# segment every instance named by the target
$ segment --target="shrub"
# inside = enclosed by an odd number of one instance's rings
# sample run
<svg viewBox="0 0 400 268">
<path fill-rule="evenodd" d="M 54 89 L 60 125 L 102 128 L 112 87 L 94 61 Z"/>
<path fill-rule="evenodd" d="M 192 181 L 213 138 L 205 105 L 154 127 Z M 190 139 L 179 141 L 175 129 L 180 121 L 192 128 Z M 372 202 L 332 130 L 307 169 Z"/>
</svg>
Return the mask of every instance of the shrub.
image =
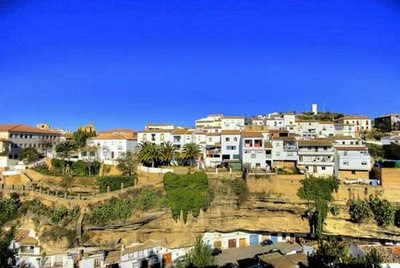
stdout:
<svg viewBox="0 0 400 268">
<path fill-rule="evenodd" d="M 19 210 L 21 206 L 21 203 L 18 194 L 12 194 L 10 199 L 0 199 L 0 225 L 4 224 L 6 222 L 11 220 L 17 215 Z"/>
<path fill-rule="evenodd" d="M 377 197 L 372 197 L 374 198 L 370 198 L 369 205 L 372 212 L 374 216 L 375 221 L 376 221 L 378 226 L 384 227 L 394 223 L 395 215 L 396 211 L 396 207 L 388 201 L 386 200 L 382 200 Z"/>
<path fill-rule="evenodd" d="M 102 224 L 114 221 L 127 219 L 131 214 L 131 209 L 132 211 L 133 204 L 132 200 L 128 199 L 121 199 L 113 198 L 108 201 L 102 204 L 97 205 L 87 214 L 87 219 L 90 224 Z"/>
<path fill-rule="evenodd" d="M 247 200 L 248 194 L 248 188 L 245 180 L 237 178 L 233 180 L 231 185 L 233 193 L 237 196 L 237 204 L 239 205 L 243 203 Z"/>
<path fill-rule="evenodd" d="M 62 239 L 62 238 L 66 238 L 68 242 L 68 247 L 70 247 L 74 245 L 77 237 L 77 234 L 75 229 L 70 229 L 63 227 L 57 226 L 55 226 L 43 232 L 42 236 L 52 241 L 58 241 Z"/>
<path fill-rule="evenodd" d="M 182 214 L 185 223 L 187 220 L 187 216 L 190 211 L 195 218 L 200 214 L 200 210 L 206 211 L 210 205 L 213 199 L 213 193 L 208 184 L 208 178 L 206 174 L 202 172 L 196 172 L 192 174 L 180 175 L 173 173 L 166 173 L 163 178 L 164 190 L 165 188 L 167 203 L 171 210 L 172 215 L 175 220 L 179 219 Z"/>
<path fill-rule="evenodd" d="M 24 202 L 21 208 L 22 211 L 25 212 L 29 211 L 34 214 L 45 217 L 49 219 L 54 223 L 58 223 L 66 219 L 71 220 L 77 217 L 79 210 L 80 209 L 76 208 L 69 210 L 64 206 L 60 205 L 56 207 L 50 207 L 45 205 L 41 202 L 38 200 L 30 200 Z"/>
<path fill-rule="evenodd" d="M 134 186 L 137 181 L 137 177 L 135 176 L 103 176 L 97 178 L 97 184 L 99 188 L 100 192 L 107 192 L 107 187 L 109 186 L 110 187 L 110 191 L 120 190 L 121 188 L 121 183 L 123 183 L 125 188 L 126 187 Z"/>
<path fill-rule="evenodd" d="M 372 213 L 369 206 L 368 202 L 364 201 L 357 201 L 350 204 L 349 208 L 349 212 L 351 220 L 352 221 L 358 223 L 362 222 L 372 216 Z"/>
<path fill-rule="evenodd" d="M 160 197 L 161 196 L 157 196 L 157 194 L 155 190 L 150 188 L 146 189 L 143 189 L 140 193 L 137 198 L 135 198 L 136 203 L 135 205 L 139 210 L 143 211 L 147 211 L 153 208 L 159 203 Z"/>
</svg>

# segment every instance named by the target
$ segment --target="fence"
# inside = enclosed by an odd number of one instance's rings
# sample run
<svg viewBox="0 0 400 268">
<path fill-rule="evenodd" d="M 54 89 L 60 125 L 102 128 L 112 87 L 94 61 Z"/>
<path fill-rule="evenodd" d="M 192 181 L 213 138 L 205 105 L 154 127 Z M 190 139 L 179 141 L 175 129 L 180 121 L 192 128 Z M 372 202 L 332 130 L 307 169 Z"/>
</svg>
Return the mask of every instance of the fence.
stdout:
<svg viewBox="0 0 400 268">
<path fill-rule="evenodd" d="M 139 166 L 138 169 L 143 172 L 149 173 L 153 173 L 160 174 L 158 173 L 164 174 L 170 172 L 174 172 L 174 170 L 173 169 L 161 168 L 151 168 L 143 166 Z"/>
</svg>

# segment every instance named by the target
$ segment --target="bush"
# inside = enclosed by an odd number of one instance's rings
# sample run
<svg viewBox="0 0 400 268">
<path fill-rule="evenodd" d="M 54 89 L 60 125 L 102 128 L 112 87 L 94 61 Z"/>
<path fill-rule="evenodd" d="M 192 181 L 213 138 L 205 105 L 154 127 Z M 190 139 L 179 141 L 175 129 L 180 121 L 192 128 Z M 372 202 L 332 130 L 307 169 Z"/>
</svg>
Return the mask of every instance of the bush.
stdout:
<svg viewBox="0 0 400 268">
<path fill-rule="evenodd" d="M 146 189 L 143 189 L 135 200 L 135 205 L 138 209 L 142 211 L 146 211 L 150 210 L 155 207 L 159 203 L 160 197 L 161 196 L 157 196 L 157 194 L 155 190 L 150 188 Z"/>
<path fill-rule="evenodd" d="M 374 198 L 370 198 L 369 205 L 374 216 L 375 221 L 376 221 L 378 226 L 384 227 L 394 223 L 395 215 L 396 211 L 396 207 L 388 201 L 386 200 L 382 200 L 377 197 L 372 197 Z"/>
<path fill-rule="evenodd" d="M 248 188 L 245 180 L 237 178 L 233 180 L 231 185 L 233 193 L 237 196 L 237 204 L 240 205 L 246 201 L 248 196 Z"/>
<path fill-rule="evenodd" d="M 49 219 L 54 223 L 58 223 L 64 220 L 70 221 L 77 217 L 79 210 L 80 209 L 76 208 L 69 210 L 64 206 L 60 205 L 56 207 L 50 207 L 45 205 L 41 202 L 38 200 L 30 200 L 24 202 L 21 208 L 21 209 L 25 214 L 28 210 L 29 211 L 34 214 L 45 217 Z"/>
<path fill-rule="evenodd" d="M 173 173 L 166 173 L 163 178 L 164 190 L 165 188 L 167 203 L 171 210 L 174 219 L 178 220 L 182 214 L 185 223 L 187 220 L 187 216 L 190 211 L 195 218 L 200 214 L 200 210 L 206 211 L 210 205 L 213 199 L 213 193 L 208 184 L 208 178 L 206 174 L 202 172 L 196 172 L 192 174 L 180 175 Z"/>
<path fill-rule="evenodd" d="M 87 214 L 87 219 L 90 224 L 102 224 L 114 221 L 127 219 L 131 214 L 131 209 L 132 211 L 133 204 L 132 200 L 128 199 L 121 199 L 113 198 L 105 203 L 97 205 Z"/>
<path fill-rule="evenodd" d="M 349 212 L 351 220 L 352 221 L 356 223 L 360 223 L 367 219 L 368 219 L 372 216 L 372 212 L 370 209 L 368 202 L 364 201 L 357 201 L 350 204 L 349 208 Z"/>
<path fill-rule="evenodd" d="M 64 227 L 56 226 L 55 226 L 43 232 L 42 236 L 52 241 L 58 241 L 62 239 L 62 238 L 66 238 L 68 242 L 68 247 L 70 247 L 74 245 L 77 238 L 77 234 L 75 229 L 68 229 Z"/>
<path fill-rule="evenodd" d="M 6 222 L 11 220 L 17 215 L 19 210 L 21 206 L 21 203 L 18 194 L 12 194 L 10 199 L 0 199 L 0 226 Z"/>
<path fill-rule="evenodd" d="M 134 186 L 137 181 L 137 177 L 135 176 L 103 176 L 97 178 L 97 184 L 99 188 L 100 192 L 107 192 L 107 187 L 109 186 L 110 187 L 110 191 L 114 191 L 122 189 L 121 188 L 121 183 L 123 183 L 125 187 L 129 187 Z"/>
</svg>

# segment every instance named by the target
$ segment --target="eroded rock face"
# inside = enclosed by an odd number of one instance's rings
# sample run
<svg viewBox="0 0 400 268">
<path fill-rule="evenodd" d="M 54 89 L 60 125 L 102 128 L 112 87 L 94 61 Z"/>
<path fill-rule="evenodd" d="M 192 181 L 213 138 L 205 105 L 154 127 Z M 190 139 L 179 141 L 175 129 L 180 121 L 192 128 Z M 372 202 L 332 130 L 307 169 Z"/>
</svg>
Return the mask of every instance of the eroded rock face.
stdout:
<svg viewBox="0 0 400 268">
<path fill-rule="evenodd" d="M 306 203 L 275 203 L 271 201 L 261 201 L 253 199 L 238 207 L 235 200 L 224 200 L 213 203 L 206 213 L 201 212 L 198 218 L 194 218 L 190 215 L 186 224 L 181 220 L 175 222 L 168 210 L 160 212 L 133 215 L 125 224 L 121 225 L 108 226 L 103 228 L 86 226 L 86 230 L 91 236 L 91 242 L 95 245 L 112 245 L 120 242 L 126 245 L 136 242 L 142 242 L 150 239 L 160 241 L 163 245 L 173 248 L 189 246 L 193 244 L 196 238 L 206 232 L 233 232 L 238 230 L 261 233 L 273 232 L 304 233 L 310 232 L 307 218 L 302 219 L 301 217 L 307 209 Z"/>
</svg>

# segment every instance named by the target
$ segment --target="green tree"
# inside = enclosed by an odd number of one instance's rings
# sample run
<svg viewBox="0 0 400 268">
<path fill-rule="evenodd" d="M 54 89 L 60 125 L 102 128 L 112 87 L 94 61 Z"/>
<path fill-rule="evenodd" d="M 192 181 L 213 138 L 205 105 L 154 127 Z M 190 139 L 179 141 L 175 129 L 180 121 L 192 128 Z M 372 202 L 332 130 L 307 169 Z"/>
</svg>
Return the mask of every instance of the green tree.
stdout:
<svg viewBox="0 0 400 268">
<path fill-rule="evenodd" d="M 161 145 L 161 157 L 162 161 L 166 163 L 169 166 L 176 153 L 176 149 L 171 142 L 166 142 Z"/>
<path fill-rule="evenodd" d="M 188 143 L 183 146 L 182 155 L 183 160 L 188 161 L 192 167 L 195 164 L 196 158 L 197 160 L 201 152 L 199 145 L 194 143 Z"/>
<path fill-rule="evenodd" d="M 384 158 L 385 154 L 385 152 L 382 145 L 380 145 L 368 143 L 367 145 L 369 153 L 370 153 L 373 158 L 378 159 Z"/>
<path fill-rule="evenodd" d="M 248 189 L 246 181 L 240 178 L 237 178 L 232 181 L 232 189 L 234 193 L 237 197 L 237 204 L 240 205 L 247 200 L 248 194 Z"/>
<path fill-rule="evenodd" d="M 378 226 L 383 227 L 385 227 L 389 225 L 394 223 L 396 208 L 393 204 L 386 200 L 379 199 L 376 195 L 375 197 L 371 197 L 369 201 L 369 205 L 374 216 L 375 221 L 377 222 Z"/>
<path fill-rule="evenodd" d="M 80 129 L 73 133 L 73 139 L 78 148 L 83 148 L 86 146 L 86 142 L 88 138 L 96 136 L 96 132 L 90 132 L 82 131 Z"/>
<path fill-rule="evenodd" d="M 309 204 L 314 207 L 310 211 L 310 225 L 313 229 L 316 229 L 316 233 L 318 237 L 321 237 L 323 230 L 324 222 L 327 216 L 329 209 L 329 203 L 332 199 L 332 192 L 338 190 L 339 184 L 337 180 L 333 178 L 322 178 L 310 176 L 305 179 L 301 181 L 302 187 L 298 189 L 297 195 L 302 199 L 312 201 L 314 202 Z"/>
<path fill-rule="evenodd" d="M 117 166 L 120 171 L 121 171 L 123 175 L 127 175 L 130 176 L 136 174 L 136 170 L 138 165 L 137 157 L 136 154 L 135 154 L 131 152 L 128 152 L 125 154 L 117 160 L 118 164 Z"/>
<path fill-rule="evenodd" d="M 318 250 L 314 254 L 309 257 L 309 267 L 318 267 L 322 268 L 327 267 L 338 267 L 340 264 L 347 263 L 349 259 L 349 253 L 347 245 L 344 243 L 338 242 L 335 238 L 330 237 L 326 240 L 319 239 Z"/>
<path fill-rule="evenodd" d="M 66 160 L 70 161 L 69 160 L 73 153 L 76 152 L 77 148 L 77 146 L 75 142 L 70 140 L 66 140 L 57 144 L 55 149 L 58 157 L 62 159 L 63 160 L 62 165 L 62 170 L 63 174 L 66 174 L 67 173 L 67 169 L 69 166 L 66 162 Z"/>
<path fill-rule="evenodd" d="M 214 258 L 212 255 L 212 251 L 211 247 L 202 241 L 201 237 L 197 237 L 194 247 L 189 253 L 187 258 L 189 263 L 191 264 L 188 265 L 186 264 L 187 267 L 197 267 L 199 268 L 210 267 L 214 265 Z"/>
<path fill-rule="evenodd" d="M 32 163 L 38 160 L 40 156 L 40 155 L 36 149 L 32 147 L 27 147 L 29 148 L 24 148 L 19 154 L 19 158 L 22 162 L 23 161 L 28 164 Z"/>
<path fill-rule="evenodd" d="M 151 167 L 155 167 L 158 162 L 160 161 L 162 156 L 161 153 L 160 147 L 155 144 L 148 142 L 144 142 L 139 145 L 139 150 L 137 155 L 140 162 L 147 165 L 151 164 Z"/>
</svg>

